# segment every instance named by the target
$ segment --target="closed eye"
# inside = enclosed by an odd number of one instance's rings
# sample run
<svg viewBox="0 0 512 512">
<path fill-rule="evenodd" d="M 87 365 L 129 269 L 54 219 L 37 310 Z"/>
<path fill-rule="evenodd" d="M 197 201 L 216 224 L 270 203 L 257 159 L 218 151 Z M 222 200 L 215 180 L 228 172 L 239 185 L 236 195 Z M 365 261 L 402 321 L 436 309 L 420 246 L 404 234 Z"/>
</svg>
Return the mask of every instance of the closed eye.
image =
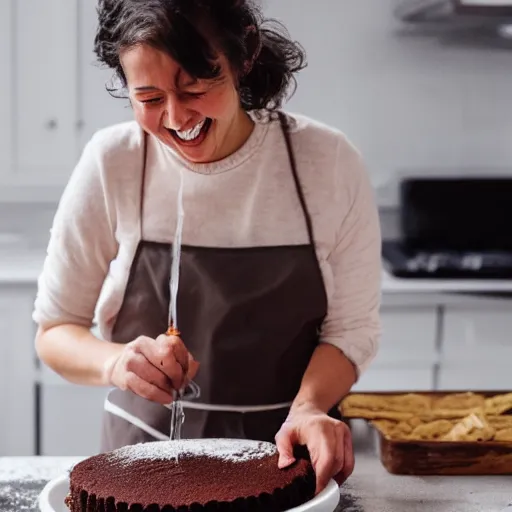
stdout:
<svg viewBox="0 0 512 512">
<path fill-rule="evenodd" d="M 149 98 L 151 99 L 141 100 L 140 101 L 141 103 L 148 104 L 156 104 L 161 102 L 162 100 L 162 98 Z"/>
<path fill-rule="evenodd" d="M 190 99 L 197 99 L 205 96 L 206 94 L 206 92 L 185 92 L 184 91 L 183 96 Z"/>
</svg>

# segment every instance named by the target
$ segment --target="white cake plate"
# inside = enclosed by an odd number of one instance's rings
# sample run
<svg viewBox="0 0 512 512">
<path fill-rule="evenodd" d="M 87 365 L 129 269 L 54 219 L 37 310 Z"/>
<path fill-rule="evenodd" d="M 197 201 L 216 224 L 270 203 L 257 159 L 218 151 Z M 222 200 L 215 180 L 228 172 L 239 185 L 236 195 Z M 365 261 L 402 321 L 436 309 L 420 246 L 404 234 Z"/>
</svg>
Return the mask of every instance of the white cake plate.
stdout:
<svg viewBox="0 0 512 512">
<path fill-rule="evenodd" d="M 69 491 L 69 478 L 67 474 L 51 480 L 44 488 L 39 497 L 39 505 L 41 512 L 70 512 L 64 503 L 65 498 Z M 335 481 L 331 480 L 325 489 L 310 501 L 300 506 L 289 510 L 289 512 L 333 512 L 337 506 L 340 498 L 339 487 Z"/>
</svg>

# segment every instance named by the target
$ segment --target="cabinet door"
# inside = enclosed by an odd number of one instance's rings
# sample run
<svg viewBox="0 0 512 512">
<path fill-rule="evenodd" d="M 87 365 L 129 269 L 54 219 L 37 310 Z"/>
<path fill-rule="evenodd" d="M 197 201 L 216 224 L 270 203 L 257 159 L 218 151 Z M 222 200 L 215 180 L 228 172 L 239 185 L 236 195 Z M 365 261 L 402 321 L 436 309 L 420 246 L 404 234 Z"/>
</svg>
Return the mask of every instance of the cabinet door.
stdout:
<svg viewBox="0 0 512 512">
<path fill-rule="evenodd" d="M 78 0 L 78 8 L 80 28 L 79 34 L 78 85 L 80 91 L 79 98 L 79 151 L 83 148 L 95 131 L 109 125 L 134 119 L 128 99 L 115 98 L 106 90 L 106 86 L 112 86 L 113 72 L 109 69 L 105 69 L 97 63 L 93 48 L 93 44 L 97 26 L 96 2 L 89 0 Z"/>
<path fill-rule="evenodd" d="M 439 388 L 445 390 L 507 390 L 512 388 L 512 376 L 509 363 L 512 358 L 512 301 L 504 300 L 480 299 L 468 304 L 452 305 L 446 306 L 442 331 L 443 337 L 442 355 L 439 376 Z"/>
<path fill-rule="evenodd" d="M 35 454 L 35 356 L 34 343 L 35 329 L 31 319 L 32 306 L 36 290 L 22 285 L 4 286 L 0 285 L 0 331 L 2 336 L 0 340 L 0 456 L 22 456 Z"/>
<path fill-rule="evenodd" d="M 484 300 L 473 305 L 446 306 L 443 327 L 443 360 L 450 361 L 471 360 L 471 361 L 492 360 L 498 362 L 506 360 L 510 361 L 512 354 L 512 300 L 497 301 Z"/>
<path fill-rule="evenodd" d="M 1 73 L 0 86 L 0 182 L 5 182 L 12 169 L 11 155 L 12 147 L 12 133 L 10 124 L 12 120 L 12 56 L 13 49 L 12 40 L 13 34 L 12 30 L 13 0 L 3 0 L 0 4 L 0 73 Z"/>
<path fill-rule="evenodd" d="M 76 0 L 15 0 L 14 5 L 16 59 L 15 88 L 15 122 L 16 180 L 25 184 L 36 185 L 61 184 L 69 175 L 76 161 L 77 151 L 77 72 L 77 17 Z"/>
<path fill-rule="evenodd" d="M 437 355 L 436 335 L 437 329 L 437 309 L 433 306 L 425 305 L 423 306 L 383 306 L 381 310 L 382 335 L 378 354 L 374 364 L 380 365 L 413 362 L 423 363 L 436 361 Z"/>
<path fill-rule="evenodd" d="M 104 399 L 107 390 L 103 388 L 80 386 L 55 380 L 54 382 L 43 382 L 41 392 L 41 454 L 48 456 L 89 456 L 100 452 L 101 431 Z"/>
</svg>

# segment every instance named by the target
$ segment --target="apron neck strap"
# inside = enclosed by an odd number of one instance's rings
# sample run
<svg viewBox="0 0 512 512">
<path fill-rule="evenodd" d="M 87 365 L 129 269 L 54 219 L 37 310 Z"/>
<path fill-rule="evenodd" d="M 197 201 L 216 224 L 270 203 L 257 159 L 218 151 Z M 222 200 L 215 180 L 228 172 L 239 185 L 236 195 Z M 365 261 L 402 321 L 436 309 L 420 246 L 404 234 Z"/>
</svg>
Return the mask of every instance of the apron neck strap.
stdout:
<svg viewBox="0 0 512 512">
<path fill-rule="evenodd" d="M 144 211 L 145 195 L 146 177 L 147 157 L 148 135 L 146 131 L 143 131 L 142 150 L 142 172 L 141 176 L 140 199 L 139 203 L 140 207 L 139 217 L 140 229 L 140 234 L 141 240 L 143 237 L 143 227 Z"/>
<path fill-rule="evenodd" d="M 289 132 L 289 125 L 287 117 L 283 112 L 279 111 L 278 114 L 287 149 L 288 156 L 296 189 L 305 220 L 310 244 L 314 246 L 315 242 L 312 222 L 310 213 L 305 200 L 303 189 L 301 185 L 297 170 L 296 162 Z M 143 235 L 143 229 L 145 190 L 147 157 L 147 133 L 143 130 L 143 159 L 141 183 L 140 194 L 140 222 L 141 238 Z"/>
<path fill-rule="evenodd" d="M 289 125 L 287 117 L 283 112 L 279 111 L 278 114 L 287 149 L 288 155 L 297 193 L 304 215 L 310 244 L 314 247 L 315 243 L 312 221 L 305 199 L 303 189 L 300 182 L 297 170 L 295 157 L 292 146 L 289 130 Z"/>
</svg>

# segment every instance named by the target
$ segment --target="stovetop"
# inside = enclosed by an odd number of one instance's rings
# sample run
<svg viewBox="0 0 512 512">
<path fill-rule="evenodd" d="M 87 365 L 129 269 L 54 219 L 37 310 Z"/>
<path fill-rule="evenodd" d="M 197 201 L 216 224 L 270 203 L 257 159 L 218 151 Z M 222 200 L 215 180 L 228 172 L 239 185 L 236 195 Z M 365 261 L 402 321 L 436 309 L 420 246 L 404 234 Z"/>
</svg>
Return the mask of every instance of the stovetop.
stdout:
<svg viewBox="0 0 512 512">
<path fill-rule="evenodd" d="M 384 264 L 389 272 L 398 277 L 420 278 L 483 279 L 512 279 L 512 251 L 459 251 L 447 249 L 443 250 L 429 250 L 406 247 L 402 242 L 394 240 L 385 240 L 382 245 L 382 255 Z"/>
</svg>

